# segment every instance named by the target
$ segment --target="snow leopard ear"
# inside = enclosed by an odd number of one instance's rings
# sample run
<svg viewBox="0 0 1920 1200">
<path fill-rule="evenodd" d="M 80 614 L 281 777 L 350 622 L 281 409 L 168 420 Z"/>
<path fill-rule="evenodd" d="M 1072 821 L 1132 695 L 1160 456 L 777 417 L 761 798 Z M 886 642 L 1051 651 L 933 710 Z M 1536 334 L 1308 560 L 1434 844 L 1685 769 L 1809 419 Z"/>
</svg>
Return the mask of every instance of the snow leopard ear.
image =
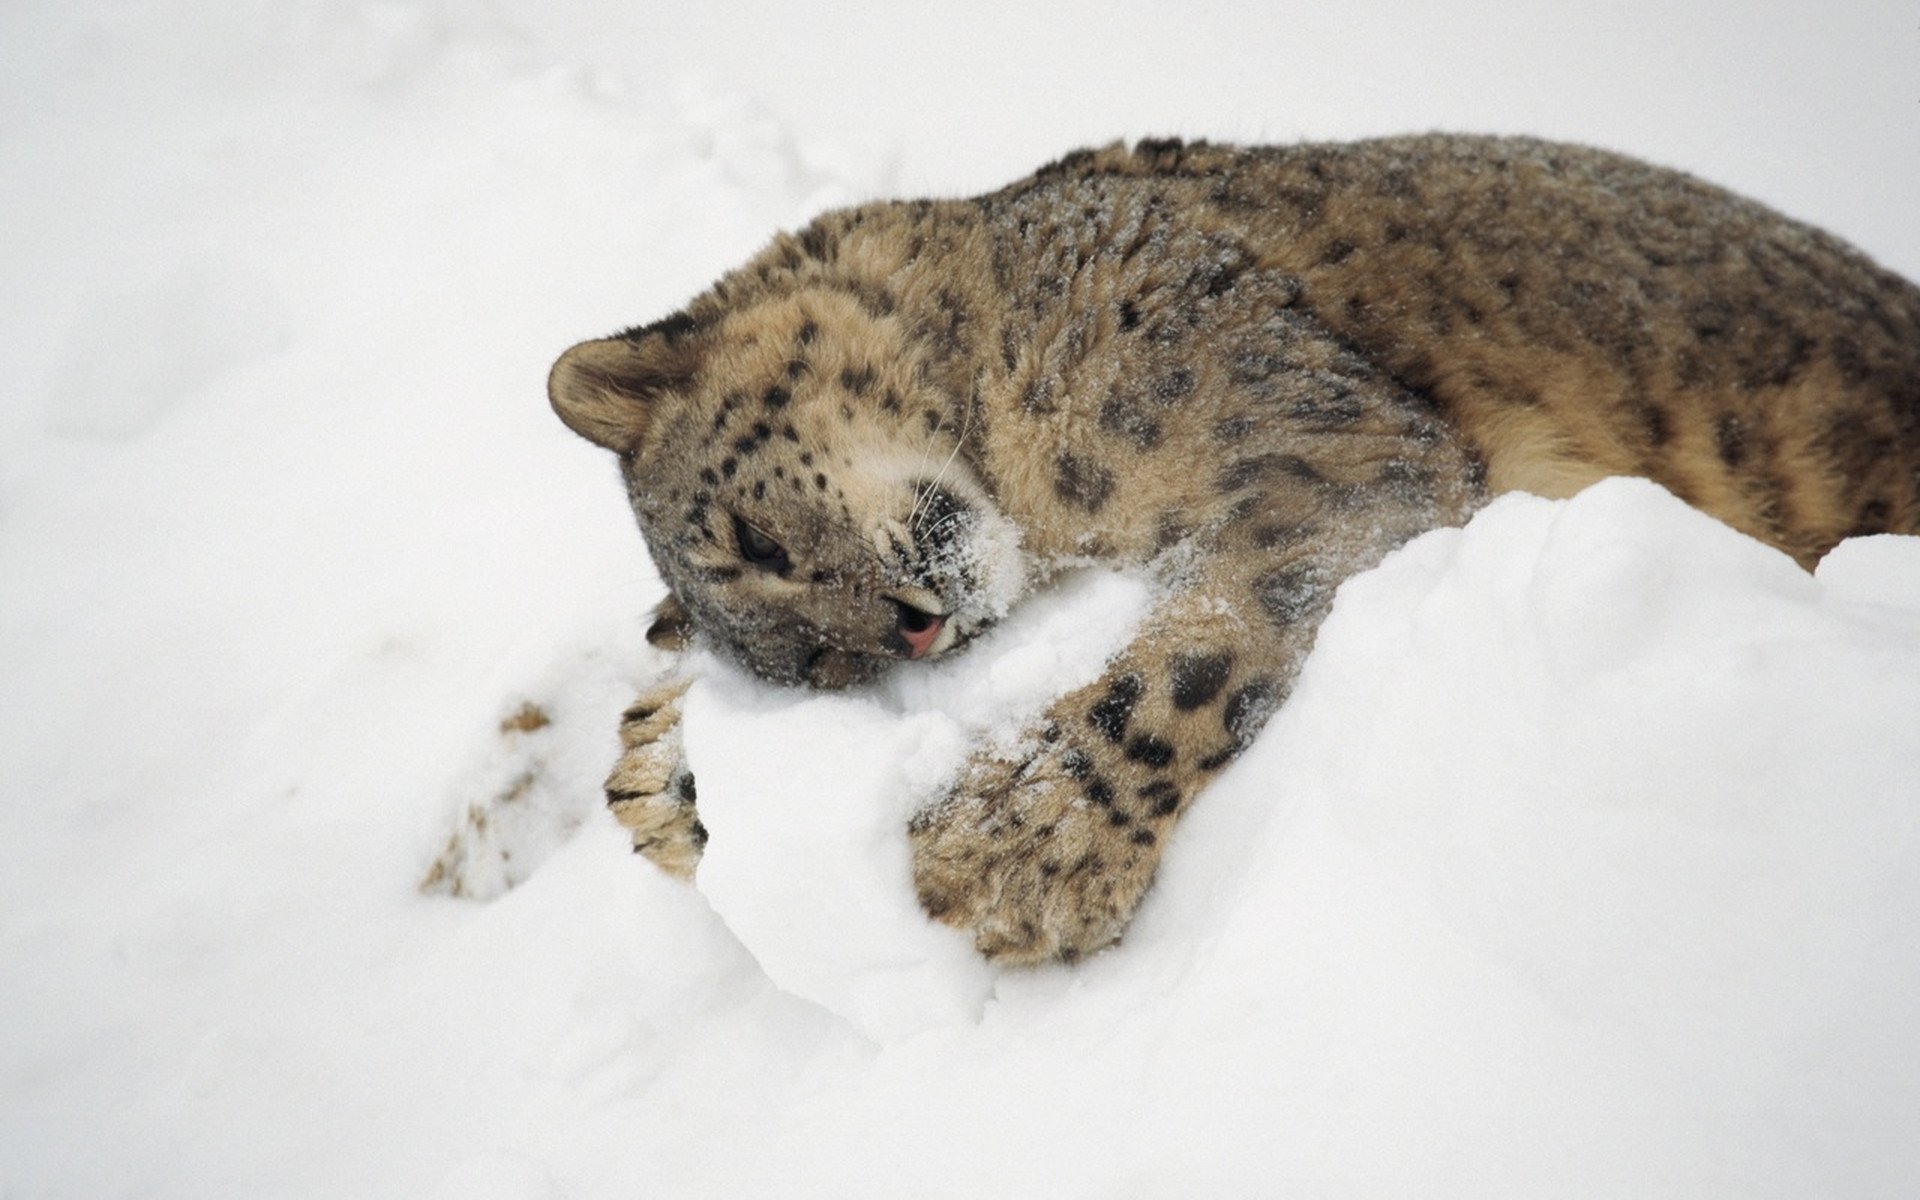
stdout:
<svg viewBox="0 0 1920 1200">
<path fill-rule="evenodd" d="M 652 621 L 645 635 L 648 642 L 658 648 L 677 651 L 685 648 L 692 637 L 692 619 L 689 612 L 671 591 L 655 608 Z"/>
<path fill-rule="evenodd" d="M 564 353 L 551 370 L 548 382 L 549 399 L 555 412 L 568 427 L 591 442 L 623 455 L 637 453 L 653 420 L 655 406 L 663 394 L 687 386 L 700 361 L 691 337 L 697 325 L 686 313 L 681 314 L 607 338 L 581 342 Z"/>
</svg>

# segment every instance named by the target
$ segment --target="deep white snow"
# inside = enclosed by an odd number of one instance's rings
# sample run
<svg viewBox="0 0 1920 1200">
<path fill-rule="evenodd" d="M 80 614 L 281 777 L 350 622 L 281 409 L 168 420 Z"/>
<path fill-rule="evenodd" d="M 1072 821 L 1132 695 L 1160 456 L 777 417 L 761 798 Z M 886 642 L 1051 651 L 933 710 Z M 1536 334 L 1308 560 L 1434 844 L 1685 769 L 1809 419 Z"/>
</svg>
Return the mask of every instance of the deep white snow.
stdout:
<svg viewBox="0 0 1920 1200">
<path fill-rule="evenodd" d="M 665 313 L 781 227 L 862 196 L 985 190 L 1078 143 L 1162 132 L 1253 141 L 1448 128 L 1525 131 L 1602 143 L 1694 169 L 1831 228 L 1910 276 L 1920 273 L 1920 36 L 1903 5 L 1184 4 L 676 5 L 468 0 L 304 0 L 213 5 L 77 0 L 0 11 L 0 1196 L 568 1198 L 610 1196 L 1912 1196 L 1920 1183 L 1920 538 L 1849 541 L 1811 576 L 1639 481 L 1610 481 L 1565 504 L 1510 496 L 1462 530 L 1429 534 L 1344 588 L 1292 701 L 1188 818 L 1126 943 L 1076 968 L 997 973 L 914 910 L 901 821 L 977 739 L 1094 671 L 1146 602 L 1138 580 L 1074 575 L 963 658 L 846 696 L 771 691 L 717 667 L 687 698 L 687 740 L 714 840 L 697 892 L 635 860 L 596 798 L 620 707 L 668 664 L 638 634 L 658 590 L 608 464 L 546 411 L 544 370 L 570 341 Z M 417 886 L 456 847 L 463 897 Z M 529 703 L 551 724 L 501 727 Z"/>
</svg>

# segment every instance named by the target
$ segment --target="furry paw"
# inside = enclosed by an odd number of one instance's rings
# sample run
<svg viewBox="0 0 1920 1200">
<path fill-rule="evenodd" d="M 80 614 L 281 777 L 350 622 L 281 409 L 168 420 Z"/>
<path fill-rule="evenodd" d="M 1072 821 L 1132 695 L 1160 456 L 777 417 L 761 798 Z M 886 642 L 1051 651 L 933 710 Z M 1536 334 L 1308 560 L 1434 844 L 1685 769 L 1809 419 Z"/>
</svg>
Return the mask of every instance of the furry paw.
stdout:
<svg viewBox="0 0 1920 1200">
<path fill-rule="evenodd" d="M 708 836 L 696 813 L 694 781 L 682 755 L 679 701 L 689 683 L 683 678 L 662 683 L 641 696 L 623 714 L 620 732 L 623 751 L 603 785 L 610 811 L 632 837 L 634 849 L 668 873 L 684 880 L 692 880 Z"/>
<path fill-rule="evenodd" d="M 976 756 L 946 800 L 918 814 L 910 825 L 916 888 L 921 905 L 933 918 L 973 933 L 977 949 L 991 959 L 1016 964 L 1076 960 L 1117 940 L 1152 880 L 1158 859 L 1157 835 L 1135 823 L 1094 790 L 1090 799 L 1084 771 L 1076 770 L 1075 751 L 1051 747 L 1022 762 Z"/>
</svg>

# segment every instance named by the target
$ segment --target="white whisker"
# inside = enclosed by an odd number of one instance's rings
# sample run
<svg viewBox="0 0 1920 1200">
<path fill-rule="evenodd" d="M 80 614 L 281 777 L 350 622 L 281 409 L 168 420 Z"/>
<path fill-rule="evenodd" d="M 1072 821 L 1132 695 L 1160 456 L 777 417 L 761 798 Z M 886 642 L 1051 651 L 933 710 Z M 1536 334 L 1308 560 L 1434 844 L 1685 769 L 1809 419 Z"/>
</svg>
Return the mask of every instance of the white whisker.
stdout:
<svg viewBox="0 0 1920 1200">
<path fill-rule="evenodd" d="M 970 428 L 975 406 L 970 403 L 966 407 L 962 426 L 954 447 L 931 482 L 921 490 L 907 521 L 908 528 L 918 536 L 918 531 L 914 527 L 924 507 L 931 502 L 932 495 L 947 475 L 964 444 L 965 438 Z M 932 444 L 932 436 L 930 433 L 928 445 Z"/>
</svg>

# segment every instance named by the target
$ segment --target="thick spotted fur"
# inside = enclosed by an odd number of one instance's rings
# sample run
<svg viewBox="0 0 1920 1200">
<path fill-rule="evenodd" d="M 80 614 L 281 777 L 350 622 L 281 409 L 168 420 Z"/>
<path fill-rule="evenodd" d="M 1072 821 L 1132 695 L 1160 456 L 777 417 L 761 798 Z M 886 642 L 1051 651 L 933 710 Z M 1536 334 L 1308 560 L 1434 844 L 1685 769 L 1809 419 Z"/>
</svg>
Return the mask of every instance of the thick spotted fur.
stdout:
<svg viewBox="0 0 1920 1200">
<path fill-rule="evenodd" d="M 1522 139 L 1428 136 L 1348 144 L 1249 149 L 1160 141 L 1075 153 L 1004 189 L 970 200 L 878 203 L 830 213 L 772 245 L 669 318 L 569 350 L 552 371 L 551 399 L 568 426 L 618 455 L 632 505 L 670 595 L 656 628 L 664 639 L 694 634 L 776 683 L 845 687 L 906 660 L 953 653 L 1060 565 L 1100 560 L 1158 572 L 1165 597 L 1099 681 L 1057 700 L 1011 760 L 983 750 L 910 828 L 919 898 L 932 916 L 971 931 L 983 953 L 1014 962 L 1074 958 L 1117 939 L 1142 896 L 1178 817 L 1284 700 L 1339 582 L 1421 531 L 1462 521 L 1491 495 L 1514 488 L 1563 497 L 1606 475 L 1641 475 L 1810 566 L 1843 536 L 1920 529 L 1920 291 L 1835 239 L 1691 177 L 1590 149 Z M 657 862 L 690 872 L 704 837 L 671 749 L 671 706 L 634 710 L 608 796 Z"/>
</svg>

